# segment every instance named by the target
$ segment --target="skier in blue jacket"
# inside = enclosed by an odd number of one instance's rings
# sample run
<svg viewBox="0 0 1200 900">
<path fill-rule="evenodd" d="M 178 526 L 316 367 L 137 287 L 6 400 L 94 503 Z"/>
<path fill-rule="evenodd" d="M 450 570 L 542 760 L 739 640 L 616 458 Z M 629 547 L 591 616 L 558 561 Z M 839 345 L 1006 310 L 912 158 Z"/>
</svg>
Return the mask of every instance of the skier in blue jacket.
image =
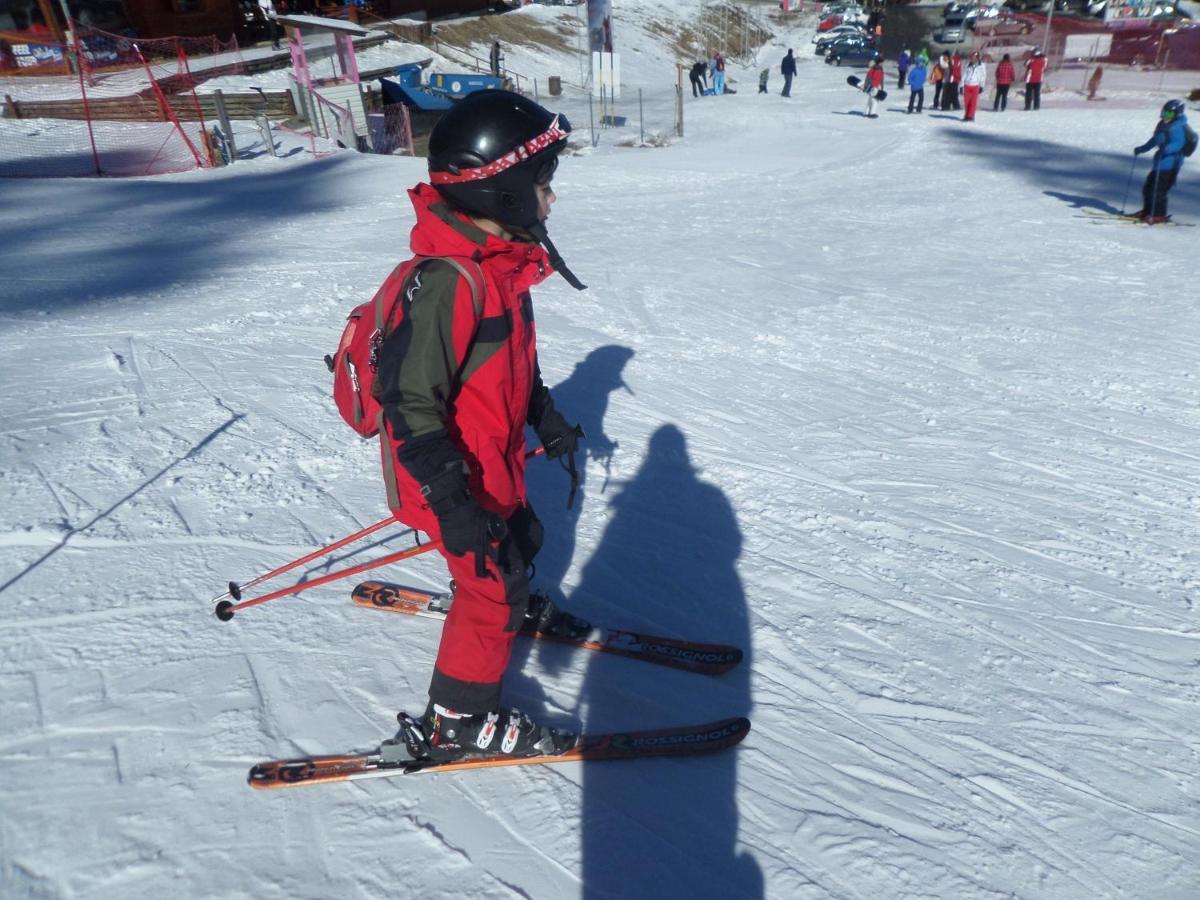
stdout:
<svg viewBox="0 0 1200 900">
<path fill-rule="evenodd" d="M 927 74 L 926 61 L 923 56 L 917 56 L 912 67 L 908 73 L 908 83 L 911 91 L 907 111 L 910 115 L 915 110 L 918 114 L 922 112 L 924 100 L 924 90 Z"/>
<path fill-rule="evenodd" d="M 1133 215 L 1149 224 L 1160 224 L 1168 221 L 1167 208 L 1167 193 L 1174 184 L 1182 166 L 1188 129 L 1184 103 L 1181 99 L 1173 99 L 1164 104 L 1153 135 L 1148 141 L 1134 150 L 1136 156 L 1155 148 L 1151 170 L 1148 174 L 1143 186 L 1143 208 Z"/>
</svg>

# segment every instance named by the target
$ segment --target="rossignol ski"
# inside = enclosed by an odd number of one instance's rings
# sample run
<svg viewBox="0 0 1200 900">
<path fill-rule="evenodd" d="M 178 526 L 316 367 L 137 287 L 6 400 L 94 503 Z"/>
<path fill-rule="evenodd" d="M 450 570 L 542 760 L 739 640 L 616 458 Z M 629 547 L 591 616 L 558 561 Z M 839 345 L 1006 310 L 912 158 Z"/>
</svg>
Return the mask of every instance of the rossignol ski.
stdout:
<svg viewBox="0 0 1200 900">
<path fill-rule="evenodd" d="M 749 720 L 741 716 L 705 724 L 645 731 L 615 732 L 581 736 L 576 746 L 562 754 L 551 756 L 512 757 L 499 756 L 469 757 L 447 762 L 438 762 L 412 757 L 403 740 L 388 741 L 372 752 L 269 761 L 253 766 L 247 780 L 251 787 L 262 790 L 335 782 L 494 767 L 686 756 L 718 752 L 733 747 L 742 741 L 751 729 Z"/>
<path fill-rule="evenodd" d="M 548 628 L 535 617 L 527 619 L 521 633 L 527 636 L 605 653 L 613 654 L 702 674 L 723 674 L 735 668 L 743 659 L 743 650 L 730 645 L 701 643 L 601 627 L 564 613 Z M 352 599 L 357 606 L 444 620 L 452 602 L 453 596 L 380 581 L 367 581 L 354 588 Z"/>
</svg>

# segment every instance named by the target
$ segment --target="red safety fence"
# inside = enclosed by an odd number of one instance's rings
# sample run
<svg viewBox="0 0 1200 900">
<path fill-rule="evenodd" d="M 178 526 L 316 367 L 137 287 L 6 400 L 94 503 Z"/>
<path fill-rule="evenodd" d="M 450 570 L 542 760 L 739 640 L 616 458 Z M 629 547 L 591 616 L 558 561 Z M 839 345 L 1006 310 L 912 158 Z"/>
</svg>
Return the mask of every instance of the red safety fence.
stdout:
<svg viewBox="0 0 1200 900">
<path fill-rule="evenodd" d="M 151 59 L 140 52 L 140 41 L 121 48 L 121 61 L 98 66 L 81 42 L 73 45 L 48 45 L 62 56 L 75 73 L 43 76 L 23 90 L 20 104 L 6 101 L 6 117 L 0 120 L 0 175 L 21 177 L 153 175 L 190 170 L 212 164 L 202 107 L 196 95 L 188 57 L 182 42 L 151 44 Z M 10 114 L 19 108 L 20 119 Z M 165 55 L 173 45 L 174 56 Z"/>
</svg>

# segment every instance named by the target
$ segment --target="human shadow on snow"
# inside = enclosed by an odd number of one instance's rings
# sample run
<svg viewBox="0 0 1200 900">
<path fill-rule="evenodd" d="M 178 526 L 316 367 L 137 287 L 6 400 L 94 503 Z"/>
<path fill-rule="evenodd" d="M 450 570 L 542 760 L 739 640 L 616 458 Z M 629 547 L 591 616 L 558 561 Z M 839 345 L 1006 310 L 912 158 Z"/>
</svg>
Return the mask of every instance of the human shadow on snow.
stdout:
<svg viewBox="0 0 1200 900">
<path fill-rule="evenodd" d="M 653 433 L 640 469 L 610 501 L 608 525 L 568 604 L 582 615 L 652 633 L 734 644 L 746 649 L 747 659 L 732 673 L 718 677 L 699 675 L 598 655 L 589 658 L 579 700 L 584 724 L 590 731 L 676 725 L 750 714 L 749 611 L 735 566 L 743 540 L 732 506 L 720 489 L 701 480 L 690 459 L 683 431 L 669 424 Z M 737 750 L 711 756 L 591 765 L 583 767 L 581 891 L 584 897 L 710 896 L 750 898 L 763 896 L 763 875 L 753 856 L 738 847 Z"/>
<path fill-rule="evenodd" d="M 68 223 L 55 208 L 60 192 L 86 183 L 75 179 L 0 179 L 0 209 L 28 211 L 24 215 L 0 214 L 0 242 L 8 259 L 52 277 L 10 282 L 7 288 L 0 287 L 0 312 L 54 312 L 86 303 L 173 289 L 194 295 L 215 270 L 260 267 L 266 250 L 260 236 L 264 226 L 289 218 L 326 212 L 342 205 L 337 175 L 343 156 L 236 178 L 235 190 L 222 183 L 226 176 L 88 180 L 84 201 L 71 201 Z M 127 241 L 88 240 L 88 234 L 96 229 L 125 232 Z"/>
</svg>

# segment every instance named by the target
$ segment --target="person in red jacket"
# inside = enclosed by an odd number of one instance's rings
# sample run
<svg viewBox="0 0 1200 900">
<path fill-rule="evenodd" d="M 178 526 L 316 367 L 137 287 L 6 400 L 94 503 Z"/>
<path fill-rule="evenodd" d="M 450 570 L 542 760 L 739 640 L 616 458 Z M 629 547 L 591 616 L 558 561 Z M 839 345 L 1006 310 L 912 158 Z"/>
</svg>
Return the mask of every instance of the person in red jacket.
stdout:
<svg viewBox="0 0 1200 900">
<path fill-rule="evenodd" d="M 378 351 L 377 383 L 386 421 L 385 477 L 390 477 L 389 503 L 397 519 L 437 540 L 455 586 L 454 600 L 444 626 L 423 719 L 403 731 L 411 754 L 441 760 L 464 756 L 558 754 L 574 745 L 576 736 L 537 724 L 521 712 L 501 707 L 501 683 L 515 635 L 529 615 L 552 627 L 562 616 L 545 595 L 531 595 L 527 572 L 544 534 L 528 501 L 525 482 L 525 426 L 533 426 L 549 458 L 573 457 L 583 432 L 558 413 L 538 367 L 530 288 L 557 271 L 576 288 L 583 289 L 549 241 L 545 223 L 556 197 L 551 183 L 571 126 L 566 121 L 519 94 L 496 90 L 475 93 L 460 101 L 437 122 L 429 138 L 428 163 L 431 184 L 421 184 L 409 192 L 417 215 L 409 245 L 423 260 L 399 291 L 392 329 Z"/>
<path fill-rule="evenodd" d="M 1005 111 L 1007 106 L 1007 100 L 1009 89 L 1015 78 L 1015 71 L 1009 54 L 1004 54 L 1002 61 L 998 64 L 995 72 L 996 92 L 992 111 Z"/>
<path fill-rule="evenodd" d="M 1034 50 L 1033 55 L 1026 61 L 1024 73 L 1025 91 L 1024 109 L 1027 111 L 1031 109 L 1040 110 L 1040 93 L 1047 60 L 1040 50 Z"/>
<path fill-rule="evenodd" d="M 867 118 L 878 118 L 877 108 L 878 102 L 875 95 L 884 87 L 885 75 L 880 58 L 871 59 L 864 81 L 863 90 L 868 94 Z"/>
<path fill-rule="evenodd" d="M 963 64 L 961 54 L 956 50 L 950 58 L 948 83 L 943 88 L 943 110 L 961 110 L 959 95 L 963 78 Z"/>
</svg>

